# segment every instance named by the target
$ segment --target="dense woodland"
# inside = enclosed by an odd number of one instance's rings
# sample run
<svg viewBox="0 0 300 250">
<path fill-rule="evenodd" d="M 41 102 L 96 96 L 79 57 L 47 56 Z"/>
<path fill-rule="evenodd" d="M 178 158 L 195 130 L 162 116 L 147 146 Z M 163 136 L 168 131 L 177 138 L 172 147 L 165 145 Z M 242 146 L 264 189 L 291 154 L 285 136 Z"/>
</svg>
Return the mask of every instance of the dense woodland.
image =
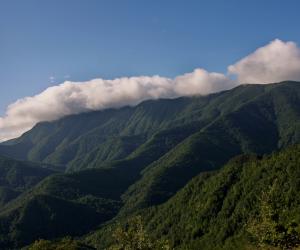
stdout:
<svg viewBox="0 0 300 250">
<path fill-rule="evenodd" d="M 150 249 L 296 249 L 300 243 L 300 87 L 298 82 L 284 82 L 268 85 L 242 85 L 231 90 L 210 95 L 146 101 L 134 107 L 126 107 L 69 116 L 56 121 L 40 123 L 19 138 L 0 144 L 0 249 L 107 249 L 111 250 Z"/>
</svg>

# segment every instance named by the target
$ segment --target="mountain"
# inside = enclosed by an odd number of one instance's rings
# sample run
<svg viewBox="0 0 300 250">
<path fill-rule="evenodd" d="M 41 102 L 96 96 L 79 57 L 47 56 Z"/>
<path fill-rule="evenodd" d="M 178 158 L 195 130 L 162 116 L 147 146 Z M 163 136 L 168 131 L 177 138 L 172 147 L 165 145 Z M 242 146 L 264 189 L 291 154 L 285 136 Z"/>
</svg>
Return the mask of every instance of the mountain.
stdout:
<svg viewBox="0 0 300 250">
<path fill-rule="evenodd" d="M 159 130 L 163 128 L 169 128 L 175 126 L 174 120 L 179 116 L 184 113 L 191 100 L 187 98 L 180 98 L 175 101 L 171 100 L 147 101 L 135 107 L 126 107 L 119 109 L 112 109 L 71 116 L 52 122 L 46 122 L 38 124 L 30 131 L 26 133 L 20 138 L 10 143 L 10 145 L 2 145 L 0 148 L 0 153 L 19 159 L 25 159 L 33 161 L 41 161 L 77 170 L 91 166 L 96 166 L 108 161 L 124 158 L 127 156 Z M 205 104 L 206 98 L 200 101 Z M 184 122 L 177 122 L 178 125 Z"/>
<path fill-rule="evenodd" d="M 180 191 L 164 204 L 139 211 L 146 229 L 154 240 L 166 239 L 171 249 L 221 249 L 258 249 L 258 245 L 263 243 L 264 249 L 292 249 L 300 243 L 300 200 L 299 196 L 300 188 L 300 146 L 298 145 L 264 157 L 253 155 L 245 155 L 236 157 L 231 160 L 223 167 L 217 171 L 202 173 L 194 178 Z M 113 242 L 111 233 L 116 224 L 112 223 L 85 237 L 85 241 L 98 249 L 102 249 Z M 134 221 L 130 217 L 119 218 L 118 222 Z"/>
<path fill-rule="evenodd" d="M 245 85 L 231 90 L 207 96 L 188 97 L 182 98 L 163 100 L 154 100 L 146 101 L 134 107 L 127 107 L 74 115 L 52 122 L 43 122 L 38 124 L 31 130 L 19 138 L 10 142 L 0 146 L 0 153 L 18 159 L 34 161 L 40 161 L 56 165 L 60 165 L 62 169 L 76 170 L 91 167 L 97 167 L 103 163 L 124 158 L 128 156 L 140 146 L 148 140 L 159 131 L 192 124 L 196 125 L 198 130 L 202 129 L 216 119 L 228 113 L 231 113 L 248 102 L 252 101 L 265 92 L 269 92 L 274 86 L 258 85 Z M 297 83 L 293 82 L 279 84 L 275 89 L 279 89 L 282 84 L 288 91 L 292 90 Z M 296 93 L 286 93 L 289 95 Z"/>
<path fill-rule="evenodd" d="M 267 86 L 243 86 L 235 89 L 228 93 L 231 98 L 239 96 L 241 100 L 243 96 L 248 96 L 258 87 L 262 89 L 261 93 L 239 105 L 237 101 L 232 100 L 237 104 L 232 112 L 226 112 L 215 119 L 209 124 L 204 127 L 181 142 L 158 160 L 149 165 L 142 173 L 140 180 L 133 184 L 123 196 L 126 205 L 121 210 L 126 213 L 136 209 L 159 204 L 167 200 L 172 196 L 194 176 L 203 171 L 218 169 L 231 158 L 237 155 L 245 153 L 254 153 L 262 155 L 285 147 L 300 142 L 300 86 L 296 84 L 276 84 Z M 223 105 L 223 109 L 226 105 L 225 100 Z"/>
<path fill-rule="evenodd" d="M 118 220 L 152 207 L 164 204 L 177 195 L 194 177 L 207 171 L 206 178 L 222 167 L 232 158 L 242 154 L 254 154 L 262 156 L 285 148 L 300 142 L 300 84 L 296 82 L 284 82 L 268 85 L 243 85 L 231 90 L 209 95 L 163 100 L 146 101 L 134 107 L 126 107 L 69 116 L 56 121 L 40 123 L 21 137 L 0 145 L 0 154 L 17 159 L 37 162 L 36 173 L 46 170 L 43 166 L 53 166 L 61 172 L 53 171 L 43 178 L 22 190 L 7 185 L 1 190 L 3 207 L 0 212 L 0 247 L 5 248 L 13 247 L 17 248 L 29 244 L 39 238 L 51 239 L 68 235 L 79 236 L 93 230 L 112 219 Z M 84 222 L 78 217 L 85 216 Z"/>
</svg>

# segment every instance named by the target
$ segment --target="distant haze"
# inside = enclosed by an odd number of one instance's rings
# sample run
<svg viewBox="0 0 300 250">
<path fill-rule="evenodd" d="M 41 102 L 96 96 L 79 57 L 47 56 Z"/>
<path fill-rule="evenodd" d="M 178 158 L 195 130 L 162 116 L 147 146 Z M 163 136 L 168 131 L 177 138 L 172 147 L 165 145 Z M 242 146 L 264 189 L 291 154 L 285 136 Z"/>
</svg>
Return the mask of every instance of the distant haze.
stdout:
<svg viewBox="0 0 300 250">
<path fill-rule="evenodd" d="M 190 73 L 171 78 L 156 76 L 148 76 L 124 77 L 111 80 L 100 79 L 95 79 L 84 82 L 76 82 L 66 81 L 56 86 L 48 88 L 39 94 L 31 97 L 25 97 L 8 106 L 5 116 L 0 118 L 0 141 L 6 140 L 17 137 L 34 126 L 37 122 L 55 120 L 67 115 L 76 114 L 93 110 L 99 110 L 127 105 L 135 105 L 145 100 L 163 98 L 172 98 L 180 96 L 201 95 L 205 95 L 233 88 L 243 83 L 256 83 L 263 84 L 291 80 L 300 81 L 300 50 L 294 42 L 286 42 L 276 39 L 265 46 L 260 48 L 232 65 L 228 66 L 228 73 L 225 74 L 213 72 L 209 72 L 204 69 L 199 68 Z"/>
</svg>

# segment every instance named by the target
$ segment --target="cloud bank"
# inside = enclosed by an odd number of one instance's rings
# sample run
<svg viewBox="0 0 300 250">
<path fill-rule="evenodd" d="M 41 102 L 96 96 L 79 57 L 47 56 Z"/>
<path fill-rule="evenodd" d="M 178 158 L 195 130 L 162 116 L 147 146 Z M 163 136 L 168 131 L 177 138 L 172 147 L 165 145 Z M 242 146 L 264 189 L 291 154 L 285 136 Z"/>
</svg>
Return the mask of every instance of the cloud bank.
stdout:
<svg viewBox="0 0 300 250">
<path fill-rule="evenodd" d="M 0 141 L 7 140 L 19 136 L 26 131 L 32 128 L 37 122 L 55 120 L 67 115 L 80 113 L 93 110 L 99 110 L 109 108 L 115 108 L 127 105 L 135 105 L 145 100 L 163 98 L 172 98 L 180 96 L 199 95 L 204 95 L 232 88 L 242 83 L 265 83 L 276 82 L 286 80 L 300 80 L 300 50 L 294 42 L 284 42 L 279 40 L 275 40 L 267 45 L 258 49 L 253 53 L 247 56 L 236 63 L 229 66 L 227 75 L 214 72 L 209 72 L 203 69 L 195 69 L 193 72 L 178 76 L 172 79 L 158 76 L 154 76 L 124 77 L 111 80 L 99 79 L 95 79 L 84 82 L 75 82 L 67 81 L 59 85 L 49 88 L 37 95 L 23 98 L 8 106 L 5 117 L 0 117 Z M 233 75 L 238 79 L 234 81 L 228 76 Z"/>
<path fill-rule="evenodd" d="M 278 39 L 276 39 L 267 45 L 258 49 L 253 53 L 247 56 L 239 61 L 235 64 L 228 67 L 229 73 L 237 75 L 238 79 L 240 83 L 267 83 L 278 82 L 286 80 L 291 80 L 300 81 L 300 50 L 294 42 L 284 42 Z"/>
</svg>

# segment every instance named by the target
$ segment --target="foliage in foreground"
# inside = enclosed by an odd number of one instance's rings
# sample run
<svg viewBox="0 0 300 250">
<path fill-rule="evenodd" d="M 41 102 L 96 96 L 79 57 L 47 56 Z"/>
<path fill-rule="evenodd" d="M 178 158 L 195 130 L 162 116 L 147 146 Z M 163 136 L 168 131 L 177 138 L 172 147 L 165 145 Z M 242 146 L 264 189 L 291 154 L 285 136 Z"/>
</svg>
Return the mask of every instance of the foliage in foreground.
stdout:
<svg viewBox="0 0 300 250">
<path fill-rule="evenodd" d="M 146 231 L 142 222 L 142 216 L 137 216 L 130 219 L 124 226 L 118 225 L 113 234 L 113 236 L 115 243 L 107 249 L 110 250 L 170 250 L 170 248 L 167 241 L 162 240 L 158 240 L 152 239 Z"/>
<path fill-rule="evenodd" d="M 69 237 L 67 237 L 57 241 L 52 241 L 41 239 L 34 242 L 28 249 L 29 250 L 89 250 L 96 249 L 89 246 L 83 244 Z"/>
<path fill-rule="evenodd" d="M 279 203 L 274 202 L 274 196 L 277 196 L 274 192 L 277 181 L 275 181 L 271 189 L 267 192 L 263 192 L 260 202 L 260 208 L 259 213 L 257 217 L 249 221 L 247 230 L 251 235 L 257 246 L 262 249 L 267 249 L 271 247 L 282 249 L 295 249 L 299 246 L 300 242 L 300 230 L 299 226 L 296 221 L 291 221 L 285 225 L 279 220 L 282 209 L 279 205 Z"/>
<path fill-rule="evenodd" d="M 170 250 L 170 248 L 167 241 L 161 240 L 156 240 L 150 237 L 145 228 L 143 224 L 141 216 L 136 216 L 129 219 L 125 225 L 118 224 L 118 225 L 112 233 L 112 240 L 114 243 L 109 247 L 105 250 Z M 51 241 L 42 239 L 35 241 L 27 250 L 81 250 L 96 249 L 77 240 L 75 240 L 69 237 L 65 237 L 60 240 L 56 240 Z"/>
</svg>

